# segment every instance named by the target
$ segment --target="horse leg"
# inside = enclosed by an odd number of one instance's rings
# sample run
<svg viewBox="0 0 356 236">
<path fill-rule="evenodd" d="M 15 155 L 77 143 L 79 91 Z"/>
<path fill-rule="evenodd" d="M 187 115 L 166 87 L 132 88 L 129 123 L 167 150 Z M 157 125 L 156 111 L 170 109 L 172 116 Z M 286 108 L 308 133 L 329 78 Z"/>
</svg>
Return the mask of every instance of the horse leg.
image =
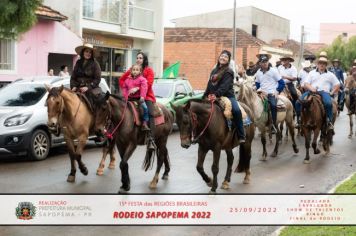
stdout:
<svg viewBox="0 0 356 236">
<path fill-rule="evenodd" d="M 76 168 L 76 164 L 75 159 L 76 161 L 75 152 L 75 148 L 74 143 L 72 139 L 66 137 L 66 143 L 68 148 L 71 164 L 71 170 L 67 178 L 67 182 L 75 182 Z"/>
<path fill-rule="evenodd" d="M 206 155 L 208 151 L 209 150 L 203 149 L 204 148 L 200 145 L 199 144 L 198 153 L 198 160 L 196 168 L 198 172 L 209 187 L 212 187 L 212 181 L 210 177 L 205 173 L 203 165 L 205 160 Z"/>
<path fill-rule="evenodd" d="M 217 177 L 219 170 L 219 163 L 221 151 L 221 149 L 220 145 L 216 145 L 214 150 L 213 153 L 213 163 L 211 168 L 213 175 L 213 183 L 212 187 L 210 191 L 211 193 L 215 193 L 218 185 L 217 178 Z"/>
<path fill-rule="evenodd" d="M 275 145 L 274 150 L 270 156 L 272 157 L 276 157 L 278 153 L 279 141 L 280 143 L 281 137 L 281 132 L 278 128 L 277 126 L 276 141 Z"/>
<path fill-rule="evenodd" d="M 295 131 L 294 127 L 293 120 L 291 122 L 287 122 L 287 126 L 292 140 L 292 144 L 294 152 L 297 153 L 299 152 L 299 148 L 298 150 L 297 145 L 295 141 Z"/>
<path fill-rule="evenodd" d="M 223 183 L 222 184 L 221 189 L 225 189 L 226 190 L 230 188 L 229 186 L 230 178 L 231 180 L 232 167 L 234 158 L 233 154 L 232 149 L 226 149 L 227 161 L 227 168 L 225 178 Z"/>
<path fill-rule="evenodd" d="M 350 127 L 350 132 L 348 136 L 348 138 L 350 138 L 351 140 L 353 133 L 353 119 L 352 115 L 353 114 L 349 115 L 349 119 L 350 123 L 349 121 Z"/>
<path fill-rule="evenodd" d="M 266 161 L 267 156 L 266 143 L 266 133 L 265 131 L 261 131 L 261 141 L 263 148 L 263 152 L 261 158 L 258 160 L 262 161 Z"/>
<path fill-rule="evenodd" d="M 121 177 L 122 186 L 120 188 L 119 193 L 124 193 L 130 190 L 130 183 L 129 172 L 128 161 L 131 156 L 136 148 L 136 145 L 132 143 L 129 143 L 126 148 L 123 155 L 120 163 Z"/>
<path fill-rule="evenodd" d="M 99 164 L 99 166 L 96 173 L 97 175 L 102 176 L 103 174 L 103 170 L 105 166 L 105 161 L 107 156 L 110 151 L 110 147 L 106 145 L 102 148 L 102 158 Z M 108 142 L 109 142 L 109 140 L 105 141 Z"/>
<path fill-rule="evenodd" d="M 149 186 L 149 188 L 154 189 L 158 186 L 157 185 L 159 178 L 159 173 L 162 166 L 165 158 L 167 155 L 168 150 L 167 149 L 165 145 L 167 140 L 167 138 L 164 139 L 166 140 L 157 140 L 156 143 L 158 148 L 157 149 L 157 166 L 156 171 L 154 177 L 151 182 Z"/>
<path fill-rule="evenodd" d="M 109 144 L 109 150 L 110 158 L 110 162 L 108 168 L 111 169 L 115 169 L 116 163 L 115 148 L 115 141 L 111 141 Z"/>
<path fill-rule="evenodd" d="M 320 129 L 316 129 L 315 131 L 314 129 L 314 135 L 312 143 L 312 147 L 314 150 L 314 154 L 319 154 L 320 152 L 320 151 L 317 145 L 317 139 L 319 135 L 320 131 Z"/>
<path fill-rule="evenodd" d="M 304 133 L 305 139 L 305 140 L 306 156 L 304 160 L 304 164 L 309 164 L 310 162 L 309 148 L 310 148 L 311 132 L 310 130 L 306 130 L 302 133 Z"/>
<path fill-rule="evenodd" d="M 87 136 L 83 137 L 79 137 L 78 140 L 78 144 L 76 150 L 76 159 L 78 163 L 79 168 L 82 173 L 82 174 L 86 176 L 88 174 L 88 170 L 84 163 L 83 164 L 81 157 L 82 159 L 82 154 L 87 141 Z"/>
<path fill-rule="evenodd" d="M 247 142 L 239 146 L 239 162 L 237 167 L 235 171 L 239 173 L 245 171 L 245 176 L 243 182 L 243 184 L 249 184 L 250 182 L 250 177 L 251 173 L 250 169 L 251 151 L 251 144 L 252 140 L 248 140 Z"/>
<path fill-rule="evenodd" d="M 165 170 L 162 177 L 163 180 L 168 180 L 168 176 L 170 175 L 168 175 L 170 170 L 170 166 L 169 155 L 167 147 L 165 145 L 165 147 L 167 151 L 165 157 L 164 155 L 164 160 Z"/>
</svg>

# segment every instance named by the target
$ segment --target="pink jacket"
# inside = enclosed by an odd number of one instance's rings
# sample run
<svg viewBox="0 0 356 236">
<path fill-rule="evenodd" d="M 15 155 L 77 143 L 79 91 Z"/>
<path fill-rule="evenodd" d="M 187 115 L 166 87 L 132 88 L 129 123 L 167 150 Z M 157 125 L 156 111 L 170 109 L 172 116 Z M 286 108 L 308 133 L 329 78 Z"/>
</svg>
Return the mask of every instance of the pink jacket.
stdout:
<svg viewBox="0 0 356 236">
<path fill-rule="evenodd" d="M 146 99 L 147 89 L 148 89 L 147 82 L 146 78 L 145 78 L 141 75 L 137 76 L 139 77 L 134 78 L 130 75 L 125 81 L 124 83 L 123 90 L 123 94 L 126 99 L 131 98 L 138 98 L 142 97 L 145 99 Z M 129 90 L 136 87 L 139 87 L 139 89 L 135 94 L 129 95 Z"/>
</svg>

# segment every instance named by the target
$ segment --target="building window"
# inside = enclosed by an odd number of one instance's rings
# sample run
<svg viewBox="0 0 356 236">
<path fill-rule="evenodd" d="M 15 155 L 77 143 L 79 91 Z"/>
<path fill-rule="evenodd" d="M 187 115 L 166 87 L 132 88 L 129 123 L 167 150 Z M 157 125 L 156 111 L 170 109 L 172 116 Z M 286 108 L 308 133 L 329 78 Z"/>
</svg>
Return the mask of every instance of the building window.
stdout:
<svg viewBox="0 0 356 236">
<path fill-rule="evenodd" d="M 8 39 L 1 39 L 0 42 L 0 71 L 14 71 L 15 69 L 15 41 Z"/>
<path fill-rule="evenodd" d="M 83 17 L 86 18 L 94 20 L 117 24 L 120 22 L 119 16 L 120 6 L 120 0 L 83 0 Z"/>
<path fill-rule="evenodd" d="M 257 37 L 257 32 L 258 26 L 253 24 L 252 27 L 252 34 L 251 32 L 252 36 Z"/>
<path fill-rule="evenodd" d="M 343 37 L 348 37 L 348 33 L 345 32 L 343 33 L 342 34 Z"/>
</svg>

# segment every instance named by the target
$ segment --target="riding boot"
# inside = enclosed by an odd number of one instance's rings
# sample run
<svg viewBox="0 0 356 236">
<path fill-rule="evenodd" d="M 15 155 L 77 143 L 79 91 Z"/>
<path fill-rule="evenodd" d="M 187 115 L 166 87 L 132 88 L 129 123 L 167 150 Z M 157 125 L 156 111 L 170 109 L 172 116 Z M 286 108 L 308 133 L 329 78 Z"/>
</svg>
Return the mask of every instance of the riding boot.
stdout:
<svg viewBox="0 0 356 236">
<path fill-rule="evenodd" d="M 141 129 L 143 131 L 150 131 L 151 130 L 148 126 L 148 122 L 147 121 L 143 121 L 143 123 Z"/>
<path fill-rule="evenodd" d="M 149 122 L 149 126 L 150 132 L 148 132 L 148 146 L 147 144 L 148 149 L 152 149 L 153 150 L 157 148 L 157 145 L 156 147 L 154 136 L 155 138 L 155 122 L 153 117 L 150 117 Z"/>
<path fill-rule="evenodd" d="M 300 127 L 300 122 L 301 124 L 300 118 L 301 117 L 297 116 L 297 119 L 295 127 L 297 129 L 301 128 Z"/>
<path fill-rule="evenodd" d="M 271 126 L 271 134 L 276 134 L 277 132 L 277 126 L 276 122 L 273 122 Z"/>
<path fill-rule="evenodd" d="M 327 120 L 327 129 L 329 130 L 333 130 L 334 128 L 333 124 L 332 123 L 328 118 Z"/>
</svg>

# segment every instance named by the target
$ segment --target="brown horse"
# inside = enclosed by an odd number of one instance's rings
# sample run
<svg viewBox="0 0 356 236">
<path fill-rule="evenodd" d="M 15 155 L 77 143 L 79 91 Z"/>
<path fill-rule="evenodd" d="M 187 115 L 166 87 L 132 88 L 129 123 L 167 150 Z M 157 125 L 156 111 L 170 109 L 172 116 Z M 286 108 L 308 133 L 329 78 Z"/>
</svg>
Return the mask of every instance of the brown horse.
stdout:
<svg viewBox="0 0 356 236">
<path fill-rule="evenodd" d="M 353 115 L 356 115 L 356 78 L 352 78 L 354 77 L 351 75 L 345 81 L 345 104 L 347 108 L 349 117 L 350 128 L 350 132 L 348 136 L 348 138 L 352 138 L 353 132 Z M 356 136 L 356 131 L 355 134 Z M 351 101 L 352 99 L 352 103 Z"/>
<path fill-rule="evenodd" d="M 85 175 L 88 175 L 88 170 L 84 163 L 81 161 L 83 151 L 85 146 L 90 132 L 93 128 L 94 124 L 94 117 L 85 102 L 80 99 L 77 94 L 66 88 L 60 87 L 55 87 L 51 88 L 47 86 L 45 87 L 49 93 L 46 102 L 48 114 L 48 124 L 49 130 L 59 136 L 60 129 L 63 129 L 64 136 L 68 149 L 71 162 L 71 170 L 66 181 L 71 182 L 75 182 L 76 166 L 75 161 L 77 161 L 81 172 Z M 110 148 L 104 147 L 103 152 L 103 156 L 110 154 L 111 163 L 115 163 L 114 149 Z M 110 168 L 114 168 L 114 165 L 110 165 Z M 76 146 L 74 140 L 78 141 Z"/>
<path fill-rule="evenodd" d="M 323 148 L 327 154 L 330 152 L 330 146 L 332 143 L 332 138 L 334 133 L 332 130 L 328 130 L 326 122 L 326 112 L 323 105 L 321 98 L 317 93 L 310 93 L 309 97 L 303 100 L 299 100 L 302 106 L 301 117 L 301 122 L 302 132 L 305 139 L 306 156 L 304 160 L 304 164 L 310 164 L 310 159 L 309 150 L 310 146 L 312 131 L 314 135 L 312 142 L 312 146 L 314 150 L 314 154 L 319 154 L 320 151 L 317 145 L 317 140 L 320 133 L 321 133 L 321 138 Z M 333 105 L 333 110 L 334 118 L 332 122 L 333 124 L 335 121 L 337 111 L 335 102 Z"/>
<path fill-rule="evenodd" d="M 107 125 L 111 123 L 113 127 L 118 127 L 112 137 L 119 151 L 121 158 L 120 166 L 122 178 L 121 177 L 122 185 L 118 193 L 130 191 L 130 182 L 128 161 L 131 156 L 138 145 L 145 145 L 146 135 L 141 131 L 141 127 L 135 125 L 134 120 L 134 116 L 126 101 L 119 97 L 114 95 L 106 94 L 105 97 L 97 101 L 97 113 L 95 123 L 95 130 L 97 133 L 104 134 L 106 129 L 112 129 Z M 162 106 L 161 107 L 165 121 L 163 124 L 156 126 L 154 136 L 155 143 L 157 147 L 157 167 L 154 177 L 149 186 L 150 188 L 155 189 L 157 186 L 160 170 L 163 164 L 165 165 L 165 170 L 161 179 L 168 179 L 168 174 L 170 170 L 169 157 L 167 147 L 167 140 L 173 126 L 173 115 L 169 110 Z M 143 168 L 146 170 L 153 164 L 154 150 L 147 150 L 146 156 L 144 161 Z"/>
<path fill-rule="evenodd" d="M 211 187 L 211 192 L 215 192 L 218 185 L 217 181 L 217 177 L 219 170 L 219 163 L 221 150 L 225 150 L 227 155 L 227 162 L 228 164 L 224 181 L 221 188 L 228 189 L 231 175 L 233 162 L 234 158 L 232 150 L 235 147 L 239 145 L 239 143 L 235 135 L 229 130 L 222 110 L 215 104 L 212 104 L 202 101 L 192 100 L 183 107 L 181 106 L 176 107 L 172 105 L 172 107 L 176 113 L 176 120 L 180 131 L 181 145 L 184 148 L 189 148 L 193 141 L 197 141 L 199 145 L 198 154 L 197 170 L 209 187 Z M 245 177 L 243 183 L 248 184 L 250 180 L 250 171 L 251 145 L 254 135 L 255 125 L 251 124 L 245 128 L 246 136 L 246 142 L 240 145 L 240 156 L 239 163 L 236 169 L 237 172 L 245 172 Z M 213 181 L 204 171 L 203 165 L 206 155 L 209 150 L 213 151 L 213 163 L 212 167 L 213 177 Z M 248 107 L 240 103 L 241 104 L 250 118 L 251 116 L 251 112 Z M 192 133 L 199 134 L 199 137 L 193 137 Z"/>
</svg>

